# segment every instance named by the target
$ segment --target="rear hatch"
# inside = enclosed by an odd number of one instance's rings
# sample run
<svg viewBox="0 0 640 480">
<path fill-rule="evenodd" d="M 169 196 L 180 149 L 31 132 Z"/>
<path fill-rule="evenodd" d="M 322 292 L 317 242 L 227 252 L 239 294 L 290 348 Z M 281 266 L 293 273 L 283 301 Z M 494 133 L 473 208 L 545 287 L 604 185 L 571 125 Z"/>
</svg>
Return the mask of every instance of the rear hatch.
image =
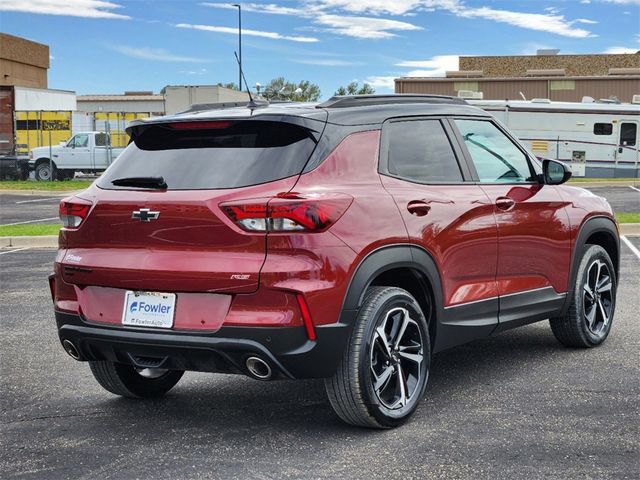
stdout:
<svg viewBox="0 0 640 480">
<path fill-rule="evenodd" d="M 249 119 L 158 123 L 136 126 L 132 132 L 132 142 L 92 188 L 79 196 L 93 204 L 77 230 L 63 230 L 62 239 L 67 249 L 62 275 L 68 283 L 139 290 L 195 292 L 250 293 L 258 288 L 260 271 L 266 256 L 266 233 L 242 231 L 221 208 L 220 204 L 265 201 L 292 188 L 314 150 L 325 122 L 307 120 L 304 127 L 280 117 L 279 121 Z"/>
</svg>

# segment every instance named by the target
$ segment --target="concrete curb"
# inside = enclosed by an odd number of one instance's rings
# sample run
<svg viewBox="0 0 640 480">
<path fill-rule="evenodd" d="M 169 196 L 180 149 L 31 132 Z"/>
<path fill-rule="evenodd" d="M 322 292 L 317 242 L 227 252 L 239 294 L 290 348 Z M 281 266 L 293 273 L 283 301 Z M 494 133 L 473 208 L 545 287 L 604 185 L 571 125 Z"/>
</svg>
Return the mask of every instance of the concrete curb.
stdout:
<svg viewBox="0 0 640 480">
<path fill-rule="evenodd" d="M 49 236 L 26 236 L 0 237 L 0 248 L 13 247 L 53 248 L 58 248 L 58 235 L 51 235 Z M 620 224 L 620 235 L 640 236 L 640 223 Z"/>
<path fill-rule="evenodd" d="M 58 235 L 48 235 L 46 236 L 24 236 L 4 237 L 0 237 L 0 248 L 13 247 L 23 247 L 46 248 L 58 248 Z"/>
<path fill-rule="evenodd" d="M 626 224 L 621 224 L 620 227 L 620 233 L 621 235 L 640 236 L 640 223 L 628 223 Z"/>
</svg>

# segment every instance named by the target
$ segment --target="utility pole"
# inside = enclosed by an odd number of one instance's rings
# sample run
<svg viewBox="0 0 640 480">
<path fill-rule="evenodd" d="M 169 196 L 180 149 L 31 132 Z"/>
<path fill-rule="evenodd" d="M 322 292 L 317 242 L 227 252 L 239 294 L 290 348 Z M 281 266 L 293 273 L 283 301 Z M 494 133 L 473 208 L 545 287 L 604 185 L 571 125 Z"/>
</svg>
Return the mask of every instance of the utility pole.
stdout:
<svg viewBox="0 0 640 480">
<path fill-rule="evenodd" d="M 239 90 L 242 91 L 242 34 L 241 11 L 241 4 L 233 4 L 232 6 L 238 8 L 238 28 L 239 50 Z"/>
</svg>

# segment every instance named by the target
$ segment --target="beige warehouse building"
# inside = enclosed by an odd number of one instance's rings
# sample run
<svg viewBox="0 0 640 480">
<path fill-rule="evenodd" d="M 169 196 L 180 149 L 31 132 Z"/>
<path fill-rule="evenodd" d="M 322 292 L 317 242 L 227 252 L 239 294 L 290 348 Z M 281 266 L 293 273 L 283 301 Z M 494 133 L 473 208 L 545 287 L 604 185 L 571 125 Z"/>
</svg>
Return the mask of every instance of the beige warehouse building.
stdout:
<svg viewBox="0 0 640 480">
<path fill-rule="evenodd" d="M 521 99 L 521 92 L 527 99 L 538 98 L 546 98 L 556 101 L 580 102 L 585 95 L 596 99 L 616 97 L 623 102 L 631 102 L 633 95 L 640 94 L 640 52 L 632 54 L 560 55 L 555 50 L 539 51 L 537 55 L 519 56 L 484 56 L 460 57 L 459 71 L 446 72 L 446 77 L 437 78 L 427 77 L 403 77 L 395 80 L 395 93 L 425 93 L 457 96 L 461 92 L 482 92 L 482 98 L 490 100 Z"/>
<path fill-rule="evenodd" d="M 49 47 L 45 45 L 29 40 L 4 33 L 0 33 L 0 85 L 47 89 L 47 72 L 50 60 Z"/>
</svg>

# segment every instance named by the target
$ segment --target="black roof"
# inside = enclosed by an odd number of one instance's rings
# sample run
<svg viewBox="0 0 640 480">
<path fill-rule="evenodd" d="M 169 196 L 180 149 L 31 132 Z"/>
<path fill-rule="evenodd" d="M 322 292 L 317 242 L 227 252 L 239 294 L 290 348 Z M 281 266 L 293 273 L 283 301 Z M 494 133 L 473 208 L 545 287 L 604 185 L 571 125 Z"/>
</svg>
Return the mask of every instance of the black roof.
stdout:
<svg viewBox="0 0 640 480">
<path fill-rule="evenodd" d="M 490 115 L 479 108 L 468 105 L 463 99 L 432 95 L 365 95 L 355 96 L 334 97 L 323 103 L 275 103 L 254 108 L 236 105 L 238 103 L 198 105 L 184 112 L 167 116 L 136 120 L 130 123 L 127 129 L 142 125 L 157 123 L 199 121 L 203 120 L 252 118 L 264 120 L 287 121 L 294 117 L 300 117 L 305 120 L 327 122 L 340 125 L 379 125 L 389 118 L 409 116 L 449 115 L 460 115 L 489 117 Z"/>
</svg>

